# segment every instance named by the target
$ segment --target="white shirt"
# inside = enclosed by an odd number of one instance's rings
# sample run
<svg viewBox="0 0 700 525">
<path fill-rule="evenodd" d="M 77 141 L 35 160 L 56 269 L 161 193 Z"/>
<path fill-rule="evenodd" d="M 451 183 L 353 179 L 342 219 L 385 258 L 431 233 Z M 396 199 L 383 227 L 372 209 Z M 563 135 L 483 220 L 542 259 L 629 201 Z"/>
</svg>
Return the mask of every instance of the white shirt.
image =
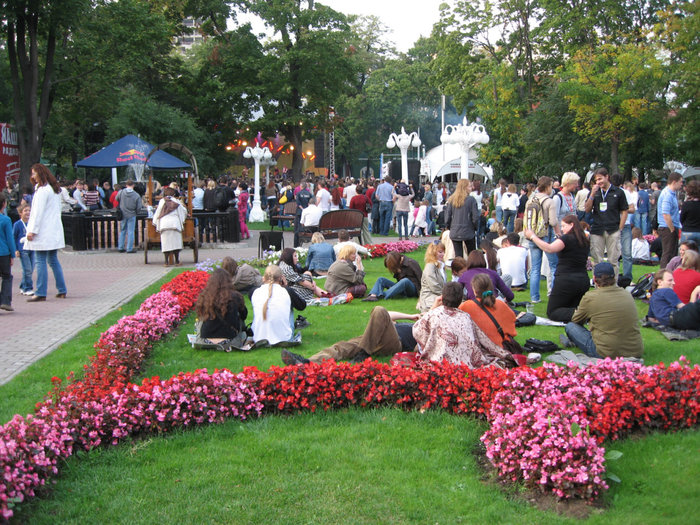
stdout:
<svg viewBox="0 0 700 525">
<path fill-rule="evenodd" d="M 340 242 L 333 246 L 335 253 L 337 258 L 343 246 L 350 245 L 355 247 L 357 253 L 364 255 L 369 255 L 369 250 L 363 246 L 353 241 L 343 241 L 345 242 Z"/>
<path fill-rule="evenodd" d="M 316 195 L 316 199 L 321 210 L 325 212 L 330 211 L 331 207 L 331 195 L 326 188 L 321 188 Z"/>
<path fill-rule="evenodd" d="M 314 204 L 309 204 L 302 212 L 300 220 L 301 224 L 306 227 L 318 226 L 321 216 L 323 215 L 323 211 L 319 207 Z"/>
<path fill-rule="evenodd" d="M 480 211 L 482 207 L 483 192 L 476 193 L 478 192 L 475 191 L 470 192 L 470 196 L 474 197 L 477 202 L 477 206 Z"/>
<path fill-rule="evenodd" d="M 638 198 L 638 192 L 630 192 L 624 189 L 623 190 L 627 199 L 628 206 L 633 206 L 633 210 L 637 210 L 636 209 Z M 633 220 L 634 211 L 628 213 L 626 221 L 626 226 L 632 224 Z"/>
<path fill-rule="evenodd" d="M 650 253 L 650 249 L 649 244 L 646 240 L 642 239 L 632 239 L 632 259 L 651 260 Z"/>
<path fill-rule="evenodd" d="M 253 315 L 252 329 L 254 334 L 253 338 L 255 342 L 265 339 L 272 345 L 285 341 L 291 341 L 293 332 L 290 321 L 291 305 L 291 300 L 287 291 L 278 284 L 264 284 L 254 291 L 251 298 L 254 316 Z M 263 320 L 263 311 L 267 301 L 266 319 Z M 273 287 L 270 297 L 269 286 Z"/>
<path fill-rule="evenodd" d="M 499 261 L 502 274 L 506 274 L 512 276 L 512 286 L 521 286 L 527 283 L 526 265 L 528 254 L 528 250 L 521 246 L 509 246 L 497 250 L 497 260 Z"/>
<path fill-rule="evenodd" d="M 507 210 L 516 211 L 518 208 L 520 201 L 519 197 L 517 193 L 511 193 L 507 192 L 502 195 L 500 205 L 503 210 Z"/>
<path fill-rule="evenodd" d="M 356 187 L 355 183 L 350 185 L 346 186 L 343 191 L 343 196 L 349 204 L 349 202 L 355 195 L 357 195 Z"/>
</svg>

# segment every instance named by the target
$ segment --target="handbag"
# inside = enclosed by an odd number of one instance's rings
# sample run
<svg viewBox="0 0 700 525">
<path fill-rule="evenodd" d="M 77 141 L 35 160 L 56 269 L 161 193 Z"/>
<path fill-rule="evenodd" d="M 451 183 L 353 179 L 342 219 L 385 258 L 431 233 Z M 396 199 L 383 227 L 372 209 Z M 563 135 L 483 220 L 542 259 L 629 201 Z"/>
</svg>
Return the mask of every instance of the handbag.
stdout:
<svg viewBox="0 0 700 525">
<path fill-rule="evenodd" d="M 121 206 L 117 206 L 116 211 L 116 216 L 117 220 L 122 221 L 124 218 L 123 212 L 120 207 Z"/>
<path fill-rule="evenodd" d="M 522 346 L 514 339 L 510 335 L 506 335 L 500 325 L 495 318 L 481 302 L 476 300 L 473 300 L 488 316 L 494 324 L 499 334 L 502 338 L 502 344 L 503 348 L 512 354 L 522 354 L 526 353 Z"/>
<path fill-rule="evenodd" d="M 287 197 L 287 193 L 286 192 L 280 197 L 279 202 L 279 204 L 283 204 L 287 203 L 288 199 Z"/>
</svg>

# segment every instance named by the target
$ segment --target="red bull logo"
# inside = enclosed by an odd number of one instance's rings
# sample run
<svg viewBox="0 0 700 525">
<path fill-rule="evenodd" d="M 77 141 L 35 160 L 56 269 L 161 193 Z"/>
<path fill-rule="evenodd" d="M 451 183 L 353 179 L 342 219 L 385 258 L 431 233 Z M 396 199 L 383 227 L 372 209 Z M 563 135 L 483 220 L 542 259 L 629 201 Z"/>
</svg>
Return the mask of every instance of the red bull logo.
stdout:
<svg viewBox="0 0 700 525">
<path fill-rule="evenodd" d="M 119 163 L 126 163 L 138 161 L 139 162 L 146 162 L 146 155 L 142 152 L 136 149 L 131 149 L 120 153 L 116 160 Z"/>
</svg>

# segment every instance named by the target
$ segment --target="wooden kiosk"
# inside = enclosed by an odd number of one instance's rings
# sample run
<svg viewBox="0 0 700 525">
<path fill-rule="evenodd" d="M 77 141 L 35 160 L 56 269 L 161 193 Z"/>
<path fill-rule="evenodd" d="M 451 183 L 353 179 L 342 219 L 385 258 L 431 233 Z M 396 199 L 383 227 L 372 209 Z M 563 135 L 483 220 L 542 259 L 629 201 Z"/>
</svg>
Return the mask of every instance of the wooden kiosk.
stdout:
<svg viewBox="0 0 700 525">
<path fill-rule="evenodd" d="M 170 148 L 179 150 L 189 155 L 191 163 L 193 167 L 193 172 L 187 173 L 187 207 L 188 215 L 184 223 L 182 233 L 184 247 L 193 249 L 194 264 L 198 263 L 199 232 L 195 225 L 195 220 L 192 215 L 193 183 L 193 178 L 198 176 L 196 160 L 190 150 L 180 144 L 172 143 L 165 143 L 157 146 L 148 154 L 147 161 L 152 154 L 161 149 Z M 143 241 L 144 249 L 144 262 L 148 265 L 148 257 L 149 249 L 154 248 L 160 249 L 160 234 L 156 229 L 151 219 L 144 221 Z M 146 193 L 147 202 L 150 206 L 154 206 L 153 176 L 150 173 Z M 182 187 L 181 178 L 181 174 L 178 174 L 178 184 Z"/>
</svg>

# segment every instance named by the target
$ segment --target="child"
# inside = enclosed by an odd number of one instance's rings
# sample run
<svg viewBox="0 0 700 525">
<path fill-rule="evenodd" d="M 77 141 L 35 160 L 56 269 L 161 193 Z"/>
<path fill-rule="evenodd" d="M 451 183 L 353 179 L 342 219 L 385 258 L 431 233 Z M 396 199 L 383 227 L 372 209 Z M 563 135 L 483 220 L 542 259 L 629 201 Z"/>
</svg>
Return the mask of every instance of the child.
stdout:
<svg viewBox="0 0 700 525">
<path fill-rule="evenodd" d="M 250 239 L 250 234 L 246 222 L 248 210 L 249 193 L 247 192 L 248 186 L 244 181 L 239 184 L 240 193 L 238 197 L 238 205 L 241 239 Z"/>
<path fill-rule="evenodd" d="M 6 199 L 5 194 L 0 194 L 0 277 L 2 281 L 0 288 L 0 309 L 11 312 L 15 310 L 11 307 L 12 293 L 12 283 L 13 277 L 11 272 L 11 268 L 15 254 L 15 245 L 12 233 L 12 226 L 11 219 L 5 215 Z"/>
<path fill-rule="evenodd" d="M 416 228 L 419 230 L 419 236 L 426 236 L 426 229 L 428 224 L 427 219 L 428 201 L 424 199 L 421 203 L 419 207 L 415 209 L 414 220 L 413 225 L 411 229 L 411 236 L 414 236 L 413 233 Z"/>
<path fill-rule="evenodd" d="M 31 206 L 26 204 L 19 207 L 20 220 L 15 222 L 13 228 L 13 235 L 16 248 L 16 256 L 20 259 L 23 272 L 23 276 L 20 285 L 21 294 L 28 296 L 34 295 L 33 286 L 34 252 L 29 250 L 24 250 L 24 243 L 23 239 L 26 239 L 27 231 L 27 224 L 30 216 Z"/>
<path fill-rule="evenodd" d="M 634 264 L 649 264 L 651 260 L 649 243 L 644 239 L 641 228 L 636 227 L 632 227 L 632 256 Z"/>
</svg>

